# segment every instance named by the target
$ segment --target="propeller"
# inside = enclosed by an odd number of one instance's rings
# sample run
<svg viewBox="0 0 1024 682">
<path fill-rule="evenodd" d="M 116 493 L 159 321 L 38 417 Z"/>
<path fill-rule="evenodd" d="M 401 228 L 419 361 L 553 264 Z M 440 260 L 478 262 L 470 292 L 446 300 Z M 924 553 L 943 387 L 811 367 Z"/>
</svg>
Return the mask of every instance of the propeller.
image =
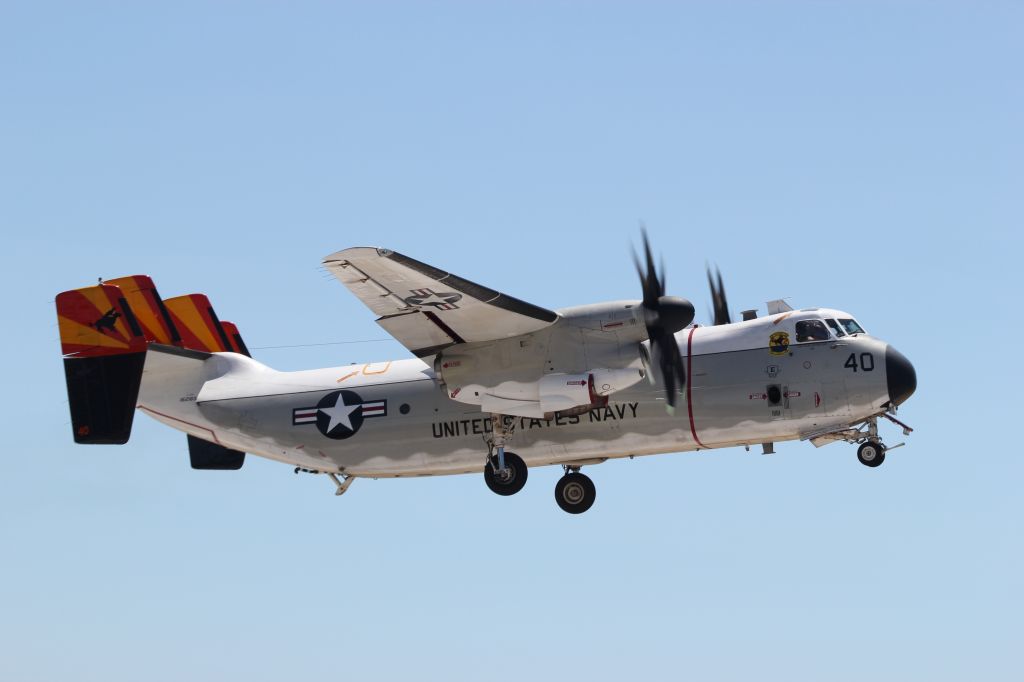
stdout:
<svg viewBox="0 0 1024 682">
<path fill-rule="evenodd" d="M 707 267 L 707 276 L 709 285 L 711 292 L 714 315 L 713 325 L 731 324 L 731 318 L 728 306 L 721 273 L 716 266 L 716 273 L 713 279 L 710 266 Z"/>
<path fill-rule="evenodd" d="M 664 264 L 662 264 L 660 276 L 655 266 L 646 230 L 642 229 L 644 253 L 644 265 L 634 251 L 633 257 L 642 286 L 644 318 L 651 347 L 651 367 L 657 367 L 660 379 L 665 387 L 667 404 L 670 412 L 674 409 L 679 390 L 686 384 L 686 374 L 681 355 L 674 334 L 687 326 L 694 318 L 694 306 L 686 299 L 665 295 L 665 285 Z M 654 373 L 650 371 L 649 376 L 653 382 Z"/>
</svg>

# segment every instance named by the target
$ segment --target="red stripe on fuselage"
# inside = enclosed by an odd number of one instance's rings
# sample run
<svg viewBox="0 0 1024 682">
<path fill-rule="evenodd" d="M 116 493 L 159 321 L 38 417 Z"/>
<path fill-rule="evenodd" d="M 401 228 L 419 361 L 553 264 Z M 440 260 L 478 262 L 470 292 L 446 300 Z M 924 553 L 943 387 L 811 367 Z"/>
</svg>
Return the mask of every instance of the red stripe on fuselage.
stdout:
<svg viewBox="0 0 1024 682">
<path fill-rule="evenodd" d="M 706 447 L 700 440 L 696 432 L 693 412 L 692 399 L 692 383 L 693 379 L 692 366 L 692 341 L 693 335 L 697 328 L 695 325 L 689 332 L 687 346 L 687 366 L 686 389 L 686 394 L 688 414 L 691 433 L 695 442 L 701 447 Z"/>
</svg>

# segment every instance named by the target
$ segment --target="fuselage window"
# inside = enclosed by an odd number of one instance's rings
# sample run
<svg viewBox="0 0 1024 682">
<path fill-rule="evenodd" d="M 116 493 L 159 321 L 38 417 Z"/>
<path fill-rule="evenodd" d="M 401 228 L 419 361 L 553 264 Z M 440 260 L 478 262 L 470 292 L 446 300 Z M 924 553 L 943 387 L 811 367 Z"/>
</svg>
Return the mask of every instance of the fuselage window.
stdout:
<svg viewBox="0 0 1024 682">
<path fill-rule="evenodd" d="M 805 320 L 796 322 L 796 338 L 797 342 L 822 341 L 829 339 L 829 333 L 824 323 L 819 320 Z"/>
<path fill-rule="evenodd" d="M 866 333 L 854 319 L 840 319 L 839 321 L 848 334 L 852 335 L 860 333 Z"/>
<path fill-rule="evenodd" d="M 838 337 L 842 337 L 846 335 L 845 331 L 841 327 L 838 322 L 834 319 L 826 319 L 825 321 L 832 330 L 834 334 Z"/>
</svg>

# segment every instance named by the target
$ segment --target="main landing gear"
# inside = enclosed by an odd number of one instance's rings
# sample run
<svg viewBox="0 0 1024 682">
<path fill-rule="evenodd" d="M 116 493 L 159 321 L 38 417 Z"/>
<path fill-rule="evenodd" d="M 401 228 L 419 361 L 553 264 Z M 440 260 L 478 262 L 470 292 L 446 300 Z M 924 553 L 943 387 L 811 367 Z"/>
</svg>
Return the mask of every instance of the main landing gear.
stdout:
<svg viewBox="0 0 1024 682">
<path fill-rule="evenodd" d="M 522 458 L 512 452 L 504 450 L 507 442 L 511 437 L 515 424 L 515 418 L 503 415 L 491 414 L 492 436 L 487 440 L 488 453 L 484 467 L 484 478 L 489 489 L 498 495 L 509 496 L 516 494 L 525 486 L 528 476 L 528 468 Z M 596 489 L 591 479 L 580 472 L 580 466 L 563 465 L 565 473 L 555 486 L 555 499 L 560 508 L 571 514 L 580 514 L 590 509 L 596 498 Z"/>
<path fill-rule="evenodd" d="M 492 435 L 488 442 L 488 454 L 484 469 L 485 482 L 490 490 L 502 496 L 510 496 L 520 491 L 527 481 L 528 469 L 524 461 L 516 454 L 505 450 L 506 443 L 514 431 L 515 419 L 506 415 L 491 414 Z"/>
<path fill-rule="evenodd" d="M 596 487 L 589 477 L 579 472 L 579 467 L 564 465 L 565 474 L 557 483 L 554 491 L 556 502 L 562 510 L 572 514 L 580 514 L 590 509 L 596 499 Z"/>
<path fill-rule="evenodd" d="M 510 452 L 503 452 L 504 467 L 499 466 L 498 456 L 490 456 L 484 468 L 484 478 L 489 489 L 498 495 L 509 496 L 519 492 L 525 485 L 528 475 L 528 469 L 524 461 L 517 454 Z"/>
</svg>

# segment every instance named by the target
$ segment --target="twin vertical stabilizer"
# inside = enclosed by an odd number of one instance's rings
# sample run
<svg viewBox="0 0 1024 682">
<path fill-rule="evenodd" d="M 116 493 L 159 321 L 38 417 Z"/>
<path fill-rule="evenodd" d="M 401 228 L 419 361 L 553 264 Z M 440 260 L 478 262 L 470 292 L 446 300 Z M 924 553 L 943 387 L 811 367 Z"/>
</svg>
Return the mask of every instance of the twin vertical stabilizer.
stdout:
<svg viewBox="0 0 1024 682">
<path fill-rule="evenodd" d="M 74 440 L 83 444 L 123 444 L 129 440 L 148 346 L 153 343 L 206 352 L 235 352 L 249 356 L 249 352 L 234 323 L 220 321 L 206 295 L 193 294 L 162 300 L 149 276 L 135 275 L 102 282 L 95 286 L 62 292 L 56 298 L 56 304 Z M 189 446 L 193 468 L 236 469 L 242 465 L 244 454 L 189 436 Z"/>
</svg>

